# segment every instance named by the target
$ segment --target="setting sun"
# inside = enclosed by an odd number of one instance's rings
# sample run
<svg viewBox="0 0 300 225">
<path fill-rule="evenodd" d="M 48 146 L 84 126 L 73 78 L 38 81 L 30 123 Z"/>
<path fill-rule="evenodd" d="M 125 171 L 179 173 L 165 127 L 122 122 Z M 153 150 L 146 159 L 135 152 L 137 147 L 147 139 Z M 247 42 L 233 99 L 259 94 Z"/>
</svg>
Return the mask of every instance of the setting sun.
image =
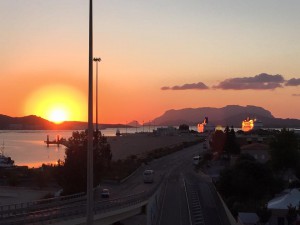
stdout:
<svg viewBox="0 0 300 225">
<path fill-rule="evenodd" d="M 71 87 L 64 85 L 52 85 L 43 87 L 33 92 L 27 99 L 25 106 L 25 112 L 27 116 L 33 114 L 56 123 L 60 123 L 64 121 L 85 121 L 87 116 L 86 115 L 86 101 L 82 93 Z"/>
<path fill-rule="evenodd" d="M 60 123 L 64 121 L 68 120 L 68 112 L 65 111 L 65 109 L 57 108 L 54 109 L 49 111 L 49 117 L 48 115 L 49 120 L 54 122 L 56 123 Z"/>
</svg>

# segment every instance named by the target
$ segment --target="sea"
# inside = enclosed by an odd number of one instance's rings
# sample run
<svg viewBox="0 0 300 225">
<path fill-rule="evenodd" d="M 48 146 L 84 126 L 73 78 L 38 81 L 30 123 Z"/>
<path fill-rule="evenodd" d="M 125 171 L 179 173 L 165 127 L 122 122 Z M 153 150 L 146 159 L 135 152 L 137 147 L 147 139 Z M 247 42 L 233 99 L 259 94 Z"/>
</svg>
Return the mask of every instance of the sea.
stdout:
<svg viewBox="0 0 300 225">
<path fill-rule="evenodd" d="M 0 130 L 0 147 L 3 151 L 4 155 L 11 158 L 17 166 L 27 166 L 30 168 L 36 167 L 35 168 L 39 167 L 43 164 L 56 164 L 58 160 L 64 160 L 65 156 L 65 146 L 62 145 L 58 146 L 53 144 L 48 147 L 44 141 L 46 141 L 48 135 L 50 140 L 56 140 L 57 136 L 67 139 L 72 136 L 73 130 Z M 119 129 L 121 133 L 151 132 L 158 127 L 150 126 L 142 126 L 135 128 L 109 128 L 101 130 L 102 134 L 107 137 L 116 135 L 116 130 Z M 190 129 L 196 130 L 196 127 L 190 127 Z"/>
<path fill-rule="evenodd" d="M 43 164 L 56 164 L 58 160 L 64 160 L 65 156 L 65 146 L 49 145 L 49 148 L 44 141 L 46 141 L 48 135 L 50 141 L 54 140 L 58 137 L 67 139 L 72 136 L 72 132 L 75 130 L 0 130 L 0 149 L 3 149 L 4 155 L 11 158 L 17 166 L 27 166 L 30 168 L 35 167 L 35 168 L 39 167 Z M 103 135 L 108 137 L 116 135 L 116 130 L 119 129 L 121 133 L 126 134 L 124 133 L 148 132 L 152 132 L 159 127 L 156 126 L 143 126 L 135 128 L 107 128 L 100 131 Z M 196 126 L 190 126 L 190 130 L 198 131 Z M 300 133 L 299 128 L 296 132 Z"/>
</svg>

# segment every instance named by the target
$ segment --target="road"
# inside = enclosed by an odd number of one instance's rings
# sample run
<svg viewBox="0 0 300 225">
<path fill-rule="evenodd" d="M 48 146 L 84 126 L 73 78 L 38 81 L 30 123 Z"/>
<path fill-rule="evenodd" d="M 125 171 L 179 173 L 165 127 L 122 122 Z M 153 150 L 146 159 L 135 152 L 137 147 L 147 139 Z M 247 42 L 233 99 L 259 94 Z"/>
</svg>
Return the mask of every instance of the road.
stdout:
<svg viewBox="0 0 300 225">
<path fill-rule="evenodd" d="M 167 176 L 167 184 L 160 217 L 159 221 L 159 225 L 230 225 L 229 221 L 218 195 L 212 182 L 206 175 L 195 171 L 195 169 L 191 159 L 193 155 L 187 154 L 185 156 L 181 155 L 179 158 L 175 158 L 176 163 L 173 164 L 174 166 Z M 197 145 L 196 148 L 197 148 L 196 152 L 191 152 L 193 154 L 205 151 L 200 147 L 203 145 Z"/>
<path fill-rule="evenodd" d="M 115 205 L 122 204 L 122 201 L 135 200 L 131 197 L 137 194 L 141 196 L 148 191 L 150 191 L 164 178 L 167 182 L 163 197 L 163 202 L 158 221 L 158 225 L 229 225 L 228 219 L 213 185 L 207 177 L 200 173 L 195 173 L 192 157 L 203 152 L 202 144 L 199 144 L 153 161 L 148 164 L 141 167 L 129 178 L 123 184 L 101 184 L 101 188 L 110 188 L 111 196 L 109 200 L 103 200 L 100 196 L 98 191 L 95 195 L 95 200 L 100 211 Z M 42 216 L 48 215 L 59 218 L 63 214 L 73 211 L 72 206 L 75 210 L 82 209 L 77 213 L 83 215 L 86 201 L 84 199 L 68 205 L 59 205 L 46 210 Z M 155 183 L 144 184 L 142 174 L 145 169 L 153 169 L 155 172 Z M 33 217 L 37 215 L 31 215 L 27 213 L 27 217 Z"/>
</svg>

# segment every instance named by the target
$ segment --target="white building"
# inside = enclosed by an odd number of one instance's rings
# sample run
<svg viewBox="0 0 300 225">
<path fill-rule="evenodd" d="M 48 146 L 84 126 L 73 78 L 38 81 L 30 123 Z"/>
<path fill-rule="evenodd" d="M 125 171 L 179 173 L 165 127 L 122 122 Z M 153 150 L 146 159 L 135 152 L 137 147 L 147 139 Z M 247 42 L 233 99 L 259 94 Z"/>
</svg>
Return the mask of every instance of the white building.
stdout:
<svg viewBox="0 0 300 225">
<path fill-rule="evenodd" d="M 300 201 L 300 193 L 299 189 L 286 189 L 280 196 L 275 198 L 268 202 L 267 208 L 271 210 L 272 214 L 270 219 L 269 221 L 269 225 L 287 225 L 288 223 L 286 217 L 286 216 L 288 212 L 288 206 L 290 206 L 298 208 Z M 297 225 L 300 221 L 299 217 L 297 220 Z"/>
</svg>

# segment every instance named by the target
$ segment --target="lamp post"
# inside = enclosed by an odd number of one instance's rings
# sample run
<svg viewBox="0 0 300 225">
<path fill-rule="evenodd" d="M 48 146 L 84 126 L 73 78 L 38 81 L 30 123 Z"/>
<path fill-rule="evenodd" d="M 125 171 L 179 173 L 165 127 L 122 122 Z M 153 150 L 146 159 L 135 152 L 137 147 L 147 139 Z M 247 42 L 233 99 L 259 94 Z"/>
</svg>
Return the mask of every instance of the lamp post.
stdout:
<svg viewBox="0 0 300 225">
<path fill-rule="evenodd" d="M 87 219 L 87 225 L 92 225 L 93 223 L 93 203 L 94 205 L 93 198 L 93 130 L 94 132 L 93 125 L 93 7 L 92 5 L 93 1 L 91 0 L 89 2 L 89 71 L 88 94 L 88 135 L 87 158 Z"/>
<path fill-rule="evenodd" d="M 97 135 L 96 137 L 98 138 L 98 130 L 99 132 L 98 125 L 98 62 L 102 61 L 101 60 L 100 56 L 99 58 L 94 58 L 93 61 L 96 62 L 96 135 Z"/>
</svg>

